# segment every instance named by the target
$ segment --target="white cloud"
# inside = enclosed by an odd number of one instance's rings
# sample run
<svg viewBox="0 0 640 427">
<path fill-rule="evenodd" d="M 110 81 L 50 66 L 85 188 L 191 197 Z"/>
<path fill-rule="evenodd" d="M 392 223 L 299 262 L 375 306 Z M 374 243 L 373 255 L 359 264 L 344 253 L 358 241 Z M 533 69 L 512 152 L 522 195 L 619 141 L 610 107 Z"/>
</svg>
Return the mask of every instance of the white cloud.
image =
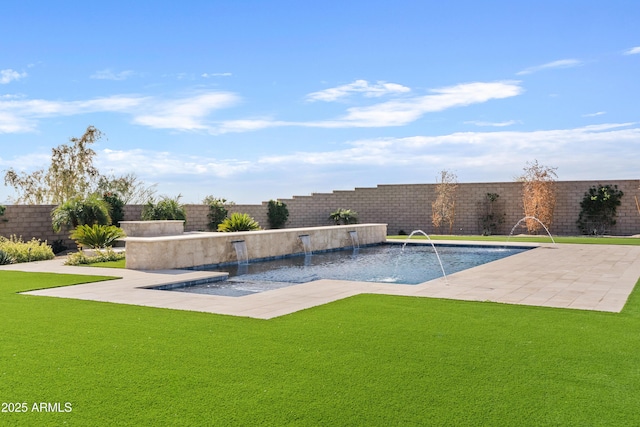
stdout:
<svg viewBox="0 0 640 427">
<path fill-rule="evenodd" d="M 551 62 L 541 65 L 528 68 L 520 71 L 515 74 L 522 75 L 531 74 L 540 71 L 548 69 L 565 68 L 570 68 L 579 66 L 584 65 L 582 61 L 574 59 L 564 59 Z"/>
<path fill-rule="evenodd" d="M 211 112 L 215 110 L 229 107 L 236 104 L 239 99 L 235 94 L 224 92 L 210 92 L 186 98 L 170 100 L 159 100 L 153 103 L 153 106 L 147 106 L 146 111 L 140 114 L 134 115 L 134 123 L 156 128 L 183 130 L 206 130 L 212 127 L 207 123 L 206 118 Z"/>
<path fill-rule="evenodd" d="M 110 69 L 107 69 L 98 71 L 89 77 L 92 79 L 111 80 L 119 81 L 127 79 L 135 74 L 133 71 L 129 70 L 122 71 L 117 73 Z"/>
<path fill-rule="evenodd" d="M 520 121 L 513 120 L 509 120 L 509 121 L 498 122 L 476 121 L 466 121 L 463 123 L 468 124 L 484 127 L 505 127 L 520 123 Z"/>
<path fill-rule="evenodd" d="M 210 176 L 224 178 L 250 170 L 253 166 L 252 162 L 243 160 L 225 159 L 219 159 L 201 156 L 185 155 L 173 152 L 160 152 L 149 150 L 136 149 L 130 150 L 117 150 L 103 149 L 98 157 L 97 166 L 101 169 L 110 170 L 116 175 L 129 173 L 133 170 L 141 176 L 154 179 L 160 176 L 173 175 Z"/>
<path fill-rule="evenodd" d="M 223 72 L 225 73 L 205 73 L 201 74 L 201 77 L 205 78 L 220 77 L 228 77 L 232 76 L 232 73 L 228 72 Z"/>
<path fill-rule="evenodd" d="M 640 46 L 639 46 L 628 49 L 624 53 L 625 55 L 629 55 L 640 54 Z"/>
<path fill-rule="evenodd" d="M 304 126 L 333 128 L 350 127 L 374 127 L 397 126 L 405 125 L 418 119 L 426 113 L 442 111 L 451 108 L 486 102 L 493 99 L 501 99 L 516 96 L 522 93 L 523 89 L 519 86 L 519 82 L 508 81 L 500 82 L 475 82 L 440 88 L 431 90 L 432 94 L 400 100 L 395 100 L 364 107 L 353 107 L 348 109 L 346 115 L 336 120 L 312 122 L 305 123 Z"/>
<path fill-rule="evenodd" d="M 335 101 L 354 93 L 358 93 L 362 94 L 366 97 L 378 97 L 389 94 L 405 93 L 410 92 L 410 88 L 398 84 L 379 81 L 375 84 L 371 84 L 365 80 L 357 80 L 352 83 L 311 93 L 306 96 L 307 101 L 327 101 L 325 102 Z"/>
<path fill-rule="evenodd" d="M 609 145 L 613 147 L 625 146 L 634 152 L 640 153 L 637 146 L 640 135 L 640 129 L 636 123 L 621 123 L 585 126 L 580 128 L 524 132 L 509 131 L 491 132 L 462 132 L 438 136 L 418 136 L 399 138 L 384 138 L 352 141 L 349 148 L 323 152 L 298 152 L 290 154 L 263 157 L 259 162 L 263 164 L 280 165 L 297 165 L 301 164 L 316 165 L 362 165 L 392 166 L 409 165 L 431 167 L 454 162 L 458 166 L 466 164 L 474 168 L 483 167 L 490 168 L 502 164 L 510 164 L 519 159 L 529 160 L 535 156 L 560 158 L 581 159 L 587 164 L 597 164 L 603 157 L 594 159 L 592 147 L 600 149 Z M 438 165 L 436 158 L 443 163 Z M 594 171 L 599 169 L 594 165 Z"/>
<path fill-rule="evenodd" d="M 604 115 L 607 113 L 603 111 L 601 111 L 593 113 L 585 114 L 584 113 L 583 117 L 594 117 Z"/>
<path fill-rule="evenodd" d="M 235 94 L 224 92 L 206 92 L 187 97 L 170 99 L 135 95 L 118 95 L 107 97 L 76 101 L 53 101 L 38 99 L 0 100 L 0 133 L 16 133 L 34 131 L 37 124 L 37 119 L 101 112 L 123 113 L 131 116 L 134 123 L 155 128 L 183 130 L 205 130 L 211 128 L 207 121 L 207 117 L 212 111 L 234 105 L 239 99 Z"/>
<path fill-rule="evenodd" d="M 0 84 L 7 84 L 13 81 L 18 80 L 27 76 L 26 72 L 24 72 L 20 73 L 14 70 L 10 69 L 3 69 L 5 70 L 0 70 Z"/>
</svg>

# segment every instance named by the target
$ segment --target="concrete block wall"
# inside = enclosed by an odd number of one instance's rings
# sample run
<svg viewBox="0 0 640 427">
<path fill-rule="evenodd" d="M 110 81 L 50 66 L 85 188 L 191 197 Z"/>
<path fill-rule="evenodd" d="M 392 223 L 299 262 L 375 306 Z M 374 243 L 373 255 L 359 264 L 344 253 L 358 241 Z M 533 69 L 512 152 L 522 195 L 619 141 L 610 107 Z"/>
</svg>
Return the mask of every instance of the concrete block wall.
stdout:
<svg viewBox="0 0 640 427">
<path fill-rule="evenodd" d="M 358 211 L 360 223 L 386 223 L 390 234 L 398 234 L 401 230 L 407 233 L 418 228 L 430 234 L 449 231 L 447 226 L 438 231 L 433 226 L 431 220 L 431 206 L 436 197 L 436 184 L 398 184 L 373 187 L 300 196 L 280 200 L 286 204 L 290 214 L 286 227 L 293 228 L 332 225 L 328 218 L 330 213 L 340 208 Z M 600 181 L 557 181 L 557 202 L 553 223 L 550 228 L 553 235 L 579 235 L 576 224 L 580 211 L 580 202 L 589 188 L 595 185 L 616 184 L 624 193 L 622 204 L 617 211 L 617 225 L 610 230 L 612 235 L 640 235 L 640 217 L 636 205 L 635 197 L 640 198 L 640 180 L 604 180 Z M 476 235 L 482 232 L 480 218 L 483 214 L 482 205 L 487 193 L 496 193 L 500 196 L 494 206 L 497 212 L 505 212 L 505 220 L 497 231 L 498 234 L 508 234 L 513 226 L 524 216 L 522 205 L 522 184 L 515 182 L 490 183 L 459 183 L 456 199 L 456 214 L 452 233 Z M 52 242 L 58 239 L 67 239 L 68 231 L 55 234 L 51 228 L 50 212 L 56 206 L 10 205 L 0 220 L 0 235 L 22 235 L 25 240 L 34 237 Z M 187 221 L 185 231 L 207 231 L 208 205 L 186 205 Z M 266 230 L 269 226 L 267 217 L 268 203 L 255 204 L 231 205 L 227 207 L 229 213 L 237 212 L 250 214 Z M 141 219 L 142 205 L 127 205 L 125 209 L 125 220 L 135 221 Z M 525 233 L 524 228 L 519 228 L 515 233 Z"/>
</svg>

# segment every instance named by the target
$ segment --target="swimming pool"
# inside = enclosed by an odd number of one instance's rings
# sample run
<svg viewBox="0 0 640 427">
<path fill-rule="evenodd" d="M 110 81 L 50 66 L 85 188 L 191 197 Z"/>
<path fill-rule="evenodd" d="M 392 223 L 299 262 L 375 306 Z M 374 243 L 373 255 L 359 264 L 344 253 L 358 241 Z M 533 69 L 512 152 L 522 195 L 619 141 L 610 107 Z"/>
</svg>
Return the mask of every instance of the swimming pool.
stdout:
<svg viewBox="0 0 640 427">
<path fill-rule="evenodd" d="M 229 272 L 229 279 L 191 286 L 155 288 L 174 291 L 229 296 L 242 296 L 322 279 L 327 279 L 413 285 L 425 282 L 442 276 L 442 271 L 433 247 L 425 244 L 410 244 L 404 250 L 401 244 L 384 244 L 362 248 L 318 253 L 306 256 L 301 255 L 265 261 L 230 265 L 209 269 L 211 271 Z M 438 245 L 437 250 L 447 275 L 516 254 L 531 249 L 521 247 L 444 246 Z"/>
</svg>

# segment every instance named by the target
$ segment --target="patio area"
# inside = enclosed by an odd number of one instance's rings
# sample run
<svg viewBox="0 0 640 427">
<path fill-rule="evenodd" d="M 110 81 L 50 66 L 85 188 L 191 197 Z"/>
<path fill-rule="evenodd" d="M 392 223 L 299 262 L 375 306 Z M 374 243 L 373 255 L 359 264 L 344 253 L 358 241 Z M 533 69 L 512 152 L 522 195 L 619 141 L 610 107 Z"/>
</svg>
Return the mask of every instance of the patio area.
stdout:
<svg viewBox="0 0 640 427">
<path fill-rule="evenodd" d="M 144 289 L 148 287 L 181 282 L 196 282 L 213 278 L 221 273 L 186 270 L 158 270 L 150 271 L 64 266 L 64 259 L 0 266 L 4 270 L 102 275 L 123 277 L 117 280 L 31 291 L 26 294 L 127 304 L 269 319 L 362 293 L 382 294 L 478 301 L 489 301 L 501 303 L 613 312 L 620 312 L 640 275 L 640 246 L 562 244 L 534 244 L 535 249 L 463 271 L 417 285 L 405 285 L 329 280 L 321 280 L 241 297 L 229 297 Z M 439 241 L 438 243 L 466 244 L 460 241 L 451 242 Z M 466 242 L 475 245 L 479 242 Z"/>
</svg>

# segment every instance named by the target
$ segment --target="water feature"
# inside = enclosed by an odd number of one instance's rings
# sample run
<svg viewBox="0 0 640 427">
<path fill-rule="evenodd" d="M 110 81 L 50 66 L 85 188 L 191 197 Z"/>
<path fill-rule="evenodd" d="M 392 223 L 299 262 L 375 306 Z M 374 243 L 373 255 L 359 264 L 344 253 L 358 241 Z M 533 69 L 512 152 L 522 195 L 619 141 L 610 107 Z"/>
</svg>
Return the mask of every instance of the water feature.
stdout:
<svg viewBox="0 0 640 427">
<path fill-rule="evenodd" d="M 382 283 L 392 285 L 416 285 L 442 277 L 440 262 L 429 244 L 422 242 L 415 242 L 405 248 L 399 243 L 391 243 L 361 247 L 357 253 L 347 248 L 337 251 L 317 251 L 311 256 L 296 255 L 241 265 L 233 264 L 210 269 L 210 270 L 227 272 L 230 276 L 226 280 L 194 286 L 170 289 L 174 291 L 229 296 L 242 296 L 322 279 Z M 450 274 L 516 254 L 532 248 L 495 246 L 491 247 L 472 245 L 443 245 L 438 247 L 445 269 Z"/>
<path fill-rule="evenodd" d="M 236 240 L 231 242 L 233 245 L 236 253 L 238 265 L 248 264 L 248 253 L 246 243 L 244 240 Z"/>
<path fill-rule="evenodd" d="M 534 220 L 538 222 L 545 230 L 551 239 L 551 240 L 555 245 L 555 241 L 552 236 L 550 232 L 543 222 L 541 221 L 537 218 L 533 216 L 525 216 L 516 223 L 512 229 L 508 237 L 507 241 L 508 243 L 510 239 L 513 234 L 515 229 L 524 221 L 529 220 Z"/>
<path fill-rule="evenodd" d="M 421 234 L 425 236 L 428 240 L 435 253 L 440 266 L 442 271 L 442 273 L 446 283 L 448 284 L 448 280 L 441 260 L 438 252 L 433 242 L 430 238 L 428 234 L 421 230 L 415 230 L 410 233 L 402 247 L 402 252 L 404 252 L 404 250 L 407 244 L 412 237 L 416 234 Z"/>
<path fill-rule="evenodd" d="M 311 243 L 311 239 L 310 235 L 306 234 L 302 235 L 298 235 L 303 245 L 303 248 L 305 256 L 313 255 L 312 254 Z"/>
<path fill-rule="evenodd" d="M 359 249 L 359 242 L 358 235 L 356 230 L 348 231 L 351 238 L 353 247 L 355 249 Z"/>
</svg>

